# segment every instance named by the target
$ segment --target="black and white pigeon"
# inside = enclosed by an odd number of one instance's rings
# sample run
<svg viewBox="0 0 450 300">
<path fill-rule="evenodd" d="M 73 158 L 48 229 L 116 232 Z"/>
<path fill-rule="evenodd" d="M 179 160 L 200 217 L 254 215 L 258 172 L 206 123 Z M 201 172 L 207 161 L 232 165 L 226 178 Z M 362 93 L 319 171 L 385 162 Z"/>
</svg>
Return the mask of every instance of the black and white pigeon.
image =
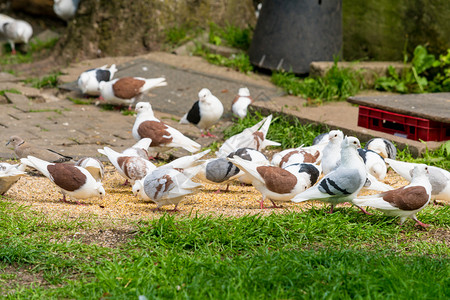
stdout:
<svg viewBox="0 0 450 300">
<path fill-rule="evenodd" d="M 59 153 L 51 149 L 47 149 L 39 147 L 23 140 L 20 136 L 11 136 L 6 144 L 7 147 L 10 143 L 14 147 L 14 151 L 18 158 L 25 158 L 31 155 L 32 156 L 39 158 L 46 161 L 57 163 L 69 161 L 74 158 Z"/>
<path fill-rule="evenodd" d="M 75 164 L 75 166 L 77 166 L 85 168 L 97 181 L 101 182 L 103 178 L 105 173 L 103 164 L 99 159 L 92 157 L 83 157 L 78 160 Z"/>
<path fill-rule="evenodd" d="M 362 158 L 366 166 L 366 169 L 368 173 L 372 175 L 379 180 L 383 180 L 385 177 L 387 173 L 387 167 L 385 162 L 382 156 L 375 152 L 374 151 L 360 148 L 359 150 L 358 148 L 358 153 Z"/>
<path fill-rule="evenodd" d="M 197 192 L 202 185 L 191 180 L 201 168 L 201 166 L 196 166 L 183 170 L 176 169 L 169 165 L 160 167 L 154 170 L 141 180 L 136 181 L 132 188 L 133 194 L 143 200 L 150 200 L 158 204 L 155 210 L 159 210 L 162 206 L 174 204 L 175 206 L 172 211 L 177 211 L 178 204 L 188 195 L 191 195 Z"/>
<path fill-rule="evenodd" d="M 339 130 L 331 130 L 328 135 L 329 139 L 328 144 L 324 147 L 323 154 L 321 162 L 322 171 L 324 175 L 325 175 L 336 169 L 339 166 L 341 158 L 341 145 L 344 138 L 343 132 Z"/>
<path fill-rule="evenodd" d="M 382 138 L 373 138 L 366 143 L 365 148 L 366 149 L 374 151 L 379 154 L 384 158 L 396 159 L 397 150 L 394 144 L 389 140 Z"/>
<path fill-rule="evenodd" d="M 430 183 L 432 187 L 431 194 L 433 199 L 439 200 L 450 201 L 450 172 L 444 169 L 438 167 L 432 166 L 428 166 L 429 175 L 428 176 Z M 404 162 L 387 158 L 385 160 L 392 169 L 401 176 L 407 180 L 411 182 L 412 178 L 411 171 L 419 164 L 414 163 Z"/>
<path fill-rule="evenodd" d="M 247 112 L 248 106 L 254 102 L 253 98 L 250 96 L 250 92 L 248 88 L 244 87 L 245 88 L 240 88 L 238 92 L 238 95 L 233 99 L 231 109 L 232 113 L 241 119 L 245 118 L 247 114 Z"/>
<path fill-rule="evenodd" d="M 424 208 L 429 203 L 431 195 L 431 190 L 432 188 L 428 178 L 429 172 L 428 166 L 424 165 L 415 165 L 412 171 L 412 179 L 409 185 L 400 188 L 375 195 L 360 197 L 353 199 L 353 204 L 360 206 L 369 206 L 377 209 L 391 216 L 399 216 L 401 226 L 407 218 L 413 219 L 419 226 L 428 227 L 429 225 L 422 223 L 417 219 L 416 214 Z"/>
<path fill-rule="evenodd" d="M 320 174 L 316 167 L 310 164 L 297 164 L 291 165 L 283 169 L 275 166 L 259 165 L 235 155 L 227 159 L 252 178 L 252 185 L 262 194 L 262 198 L 260 202 L 260 208 L 264 209 L 264 202 L 266 198 L 272 202 L 274 208 L 280 207 L 274 202 L 284 202 L 289 201 L 296 195 L 304 191 L 313 184 L 315 183 Z"/>
<path fill-rule="evenodd" d="M 267 135 L 272 119 L 272 115 L 268 115 L 270 116 L 264 118 L 259 122 L 251 127 L 245 129 L 241 132 L 227 139 L 222 145 L 216 153 L 216 157 L 227 157 L 231 153 L 241 148 L 252 148 L 261 151 L 269 146 L 280 146 L 280 143 L 265 139 Z"/>
<path fill-rule="evenodd" d="M 77 83 L 81 91 L 84 95 L 95 96 L 100 96 L 99 83 L 103 81 L 109 81 L 113 79 L 114 75 L 117 71 L 116 65 L 112 64 L 109 68 L 105 65 L 98 68 L 90 69 L 82 72 L 78 78 Z"/>
<path fill-rule="evenodd" d="M 29 23 L 23 20 L 17 20 L 4 15 L 0 19 L 1 28 L 0 29 L 0 33 L 4 39 L 8 41 L 11 47 L 12 53 L 14 55 L 16 54 L 15 43 L 23 43 L 27 44 L 33 34 L 33 29 Z"/>
<path fill-rule="evenodd" d="M 25 168 L 26 166 L 22 164 L 16 164 L 12 165 L 8 163 L 0 163 L 0 195 L 4 195 L 10 188 L 13 184 L 17 182 L 22 176 L 26 175 Z"/>
<path fill-rule="evenodd" d="M 151 138 L 152 142 L 149 147 L 149 151 L 161 152 L 173 148 L 182 148 L 192 153 L 197 152 L 201 149 L 201 145 L 182 134 L 181 132 L 174 128 L 157 119 L 154 114 L 150 103 L 146 102 L 140 102 L 136 104 L 137 117 L 132 129 L 132 134 L 135 139 L 138 140 L 145 138 Z"/>
<path fill-rule="evenodd" d="M 51 163 L 29 155 L 27 158 L 22 158 L 21 162 L 28 166 L 36 169 L 49 179 L 60 188 L 63 194 L 61 201 L 68 202 L 66 199 L 66 195 L 78 199 L 84 199 L 94 197 L 99 197 L 101 198 L 106 194 L 101 182 L 97 181 L 87 170 L 81 167 L 66 163 Z"/>
<path fill-rule="evenodd" d="M 78 8 L 78 7 L 80 0 L 54 0 L 53 9 L 56 15 L 60 18 L 66 21 L 68 21 L 74 17 Z"/>
<path fill-rule="evenodd" d="M 205 135 L 202 131 L 206 131 L 206 136 L 216 137 L 209 132 L 209 128 L 218 122 L 222 115 L 224 110 L 222 102 L 218 98 L 212 94 L 210 90 L 206 88 L 202 88 L 198 94 L 199 100 L 195 102 L 189 111 L 182 118 L 179 123 L 182 124 L 192 124 L 200 128 L 201 136 L 204 137 Z"/>
<path fill-rule="evenodd" d="M 124 78 L 119 78 L 108 81 L 103 81 L 99 82 L 99 90 L 102 98 L 107 104 L 118 105 L 129 105 L 129 108 L 143 96 L 143 94 L 147 92 L 151 89 L 158 87 L 167 86 L 166 80 L 164 77 L 147 79 L 140 77 L 122 77 Z"/>
<path fill-rule="evenodd" d="M 326 175 L 314 186 L 301 193 L 297 194 L 292 200 L 294 202 L 301 202 L 311 200 L 319 200 L 331 203 L 331 208 L 330 213 L 332 213 L 335 205 L 344 202 L 350 202 L 355 198 L 366 182 L 366 170 L 364 162 L 357 152 L 357 148 L 360 148 L 360 141 L 355 137 L 347 137 L 342 141 L 341 148 L 341 163 L 337 168 Z M 359 207 L 364 213 L 368 213 L 363 209 Z"/>
</svg>

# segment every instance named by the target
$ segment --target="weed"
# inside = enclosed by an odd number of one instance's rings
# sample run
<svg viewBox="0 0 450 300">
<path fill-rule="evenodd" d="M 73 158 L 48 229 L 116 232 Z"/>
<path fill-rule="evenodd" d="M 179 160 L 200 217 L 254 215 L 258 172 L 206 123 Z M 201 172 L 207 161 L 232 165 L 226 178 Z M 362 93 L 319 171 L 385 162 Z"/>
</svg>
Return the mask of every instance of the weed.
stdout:
<svg viewBox="0 0 450 300">
<path fill-rule="evenodd" d="M 223 28 L 214 23 L 210 23 L 209 30 L 209 42 L 215 45 L 224 45 L 232 47 L 246 51 L 249 49 L 252 37 L 253 29 L 249 27 L 244 29 L 228 24 Z"/>
<path fill-rule="evenodd" d="M 87 105 L 92 103 L 92 100 L 90 99 L 86 100 L 77 98 L 69 97 L 68 96 L 68 100 L 69 100 L 75 104 L 80 105 Z"/>
<path fill-rule="evenodd" d="M 15 89 L 3 89 L 5 90 L 0 90 L 0 96 L 4 96 L 6 92 L 7 93 L 8 92 L 9 93 L 18 94 L 22 94 L 21 92 Z"/>
</svg>

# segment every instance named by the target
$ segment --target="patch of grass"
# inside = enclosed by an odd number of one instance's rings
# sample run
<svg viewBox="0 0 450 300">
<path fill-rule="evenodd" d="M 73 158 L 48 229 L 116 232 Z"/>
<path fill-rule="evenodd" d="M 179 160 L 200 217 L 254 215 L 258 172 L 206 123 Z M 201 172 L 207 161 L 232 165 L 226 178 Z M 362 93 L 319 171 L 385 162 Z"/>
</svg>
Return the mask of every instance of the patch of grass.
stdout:
<svg viewBox="0 0 450 300">
<path fill-rule="evenodd" d="M 60 109 L 31 109 L 27 112 L 33 113 L 44 112 L 54 112 L 58 114 L 62 114 L 62 111 L 70 111 L 70 109 L 66 108 L 62 110 Z"/>
<path fill-rule="evenodd" d="M 273 72 L 271 79 L 274 84 L 284 89 L 286 93 L 297 96 L 301 96 L 309 100 L 307 104 L 322 104 L 323 102 L 334 101 L 344 101 L 349 97 L 358 93 L 363 86 L 362 78 L 359 73 L 347 68 L 339 68 L 336 59 L 332 68 L 328 71 L 324 77 L 316 77 L 318 78 L 309 77 L 302 79 L 289 72 Z"/>
<path fill-rule="evenodd" d="M 45 42 L 37 39 L 32 42 L 28 43 L 28 53 L 21 53 L 18 51 L 15 56 L 11 54 L 11 46 L 6 42 L 3 46 L 4 50 L 4 54 L 0 58 L 0 65 L 9 65 L 14 64 L 29 63 L 33 61 L 33 55 L 42 51 L 53 48 L 59 38 L 55 38 L 49 40 Z"/>
<path fill-rule="evenodd" d="M 68 98 L 67 96 L 67 99 L 75 104 L 80 105 L 88 105 L 92 103 L 91 99 L 84 99 L 74 98 L 69 96 Z"/>
<path fill-rule="evenodd" d="M 27 84 L 31 85 L 33 87 L 38 89 L 43 88 L 56 88 L 58 84 L 58 80 L 59 76 L 63 73 L 59 72 L 57 72 L 42 77 L 36 78 L 31 78 L 24 80 L 24 83 Z"/>
<path fill-rule="evenodd" d="M 18 94 L 22 94 L 21 92 L 15 89 L 3 89 L 5 90 L 0 90 L 0 96 L 5 96 L 5 93 L 9 92 L 8 93 Z"/>
<path fill-rule="evenodd" d="M 307 298 L 381 298 L 400 299 L 449 298 L 449 250 L 444 241 L 434 236 L 432 230 L 424 231 L 415 229 L 412 222 L 408 222 L 400 229 L 396 220 L 376 212 L 374 216 L 361 215 L 351 207 L 340 207 L 335 214 L 329 215 L 322 209 L 314 209 L 301 213 L 288 212 L 266 216 L 218 217 L 187 216 L 183 217 L 164 215 L 157 219 L 139 222 L 136 237 L 115 249 L 84 244 L 76 239 L 66 240 L 80 227 L 93 226 L 78 220 L 52 220 L 47 216 L 13 204 L 0 202 L 0 261 L 26 267 L 35 272 L 41 272 L 46 282 L 59 285 L 50 289 L 38 285 L 20 288 L 11 298 L 71 298 L 75 299 L 130 298 L 145 295 L 148 299 L 169 298 L 219 299 L 266 298 L 286 299 Z M 450 207 L 425 208 L 418 218 L 444 230 L 449 230 Z"/>
<path fill-rule="evenodd" d="M 435 166 L 448 170 L 450 170 L 450 141 L 448 141 L 443 144 L 438 149 L 434 150 L 430 150 L 427 148 L 425 152 L 419 157 L 414 157 L 407 146 L 404 150 L 397 150 L 397 160 L 411 162 L 419 163 L 423 163 L 428 165 Z"/>
<path fill-rule="evenodd" d="M 230 24 L 228 24 L 223 28 L 214 23 L 210 23 L 209 30 L 209 42 L 216 45 L 224 45 L 239 49 L 246 51 L 248 50 L 250 46 L 253 33 L 253 29 L 249 27 L 244 29 Z"/>
<path fill-rule="evenodd" d="M 296 118 L 291 119 L 283 115 L 274 115 L 266 138 L 273 141 L 280 142 L 283 149 L 288 148 L 298 147 L 303 144 L 305 145 L 311 145 L 314 137 L 325 131 L 330 131 L 323 126 L 308 124 L 301 124 L 299 120 Z M 224 140 L 236 134 L 241 132 L 246 128 L 250 127 L 262 120 L 263 116 L 260 112 L 256 111 L 252 113 L 248 113 L 244 119 L 240 119 L 224 131 Z"/>
<path fill-rule="evenodd" d="M 200 44 L 197 44 L 196 48 L 194 51 L 194 55 L 201 56 L 206 59 L 209 63 L 221 66 L 229 67 L 230 68 L 243 73 L 248 73 L 253 71 L 253 67 L 250 61 L 249 56 L 245 53 L 232 54 L 229 58 L 221 55 L 217 54 L 210 53 L 204 49 Z"/>
</svg>

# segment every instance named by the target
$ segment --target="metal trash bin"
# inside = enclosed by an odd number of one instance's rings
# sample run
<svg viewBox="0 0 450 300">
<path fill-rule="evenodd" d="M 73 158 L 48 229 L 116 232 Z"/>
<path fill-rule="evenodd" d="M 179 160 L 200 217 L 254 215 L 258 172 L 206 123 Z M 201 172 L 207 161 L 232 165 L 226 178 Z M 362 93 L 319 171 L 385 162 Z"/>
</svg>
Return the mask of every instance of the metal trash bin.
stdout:
<svg viewBox="0 0 450 300">
<path fill-rule="evenodd" d="M 342 42 L 342 0 L 264 0 L 249 51 L 250 62 L 258 67 L 273 70 L 280 70 L 291 71 L 297 74 L 309 73 L 309 66 L 312 61 L 333 61 L 333 56 L 341 54 Z"/>
</svg>

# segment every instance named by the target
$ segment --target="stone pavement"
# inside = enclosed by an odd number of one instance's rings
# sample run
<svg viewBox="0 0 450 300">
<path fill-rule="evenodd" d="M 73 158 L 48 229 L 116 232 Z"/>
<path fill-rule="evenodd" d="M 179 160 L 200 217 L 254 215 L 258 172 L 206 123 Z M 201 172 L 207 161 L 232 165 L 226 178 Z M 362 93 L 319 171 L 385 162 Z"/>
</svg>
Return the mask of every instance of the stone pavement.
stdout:
<svg viewBox="0 0 450 300">
<path fill-rule="evenodd" d="M 118 111 L 103 110 L 101 106 L 74 104 L 69 98 L 82 98 L 75 84 L 75 80 L 82 71 L 107 64 L 116 63 L 119 70 L 114 77 L 137 76 L 149 78 L 163 76 L 167 78 L 168 86 L 152 89 L 145 99 L 151 102 L 156 116 L 206 147 L 217 139 L 201 138 L 199 130 L 191 125 L 179 125 L 178 121 L 197 99 L 198 90 L 206 86 L 224 103 L 225 115 L 213 131 L 220 139 L 222 131 L 232 123 L 230 111 L 231 102 L 240 87 L 247 86 L 255 99 L 254 108 L 267 112 L 277 112 L 295 116 L 304 122 L 323 123 L 332 128 L 340 128 L 347 134 L 354 134 L 365 142 L 373 136 L 380 136 L 393 140 L 401 147 L 408 143 L 412 151 L 417 153 L 424 150 L 424 144 L 363 128 L 357 126 L 357 107 L 345 102 L 327 104 L 319 107 L 304 107 L 305 100 L 299 97 L 286 96 L 270 82 L 270 77 L 262 75 L 247 75 L 222 67 L 211 65 L 199 57 L 181 56 L 167 53 L 154 52 L 138 57 L 124 57 L 104 58 L 80 62 L 62 70 L 64 75 L 60 77 L 61 89 L 39 90 L 25 86 L 15 78 L 3 73 L 0 77 L 0 90 L 17 90 L 22 94 L 4 93 L 10 103 L 0 102 L 0 158 L 14 158 L 13 151 L 4 146 L 10 135 L 19 135 L 26 140 L 42 147 L 46 147 L 74 157 L 93 156 L 105 159 L 96 150 L 107 145 L 120 151 L 135 143 L 130 132 L 136 117 L 128 115 L 123 115 Z M 171 153 L 175 156 L 187 154 L 184 150 L 178 150 Z M 437 148 L 441 143 L 429 142 L 428 148 Z"/>
</svg>

